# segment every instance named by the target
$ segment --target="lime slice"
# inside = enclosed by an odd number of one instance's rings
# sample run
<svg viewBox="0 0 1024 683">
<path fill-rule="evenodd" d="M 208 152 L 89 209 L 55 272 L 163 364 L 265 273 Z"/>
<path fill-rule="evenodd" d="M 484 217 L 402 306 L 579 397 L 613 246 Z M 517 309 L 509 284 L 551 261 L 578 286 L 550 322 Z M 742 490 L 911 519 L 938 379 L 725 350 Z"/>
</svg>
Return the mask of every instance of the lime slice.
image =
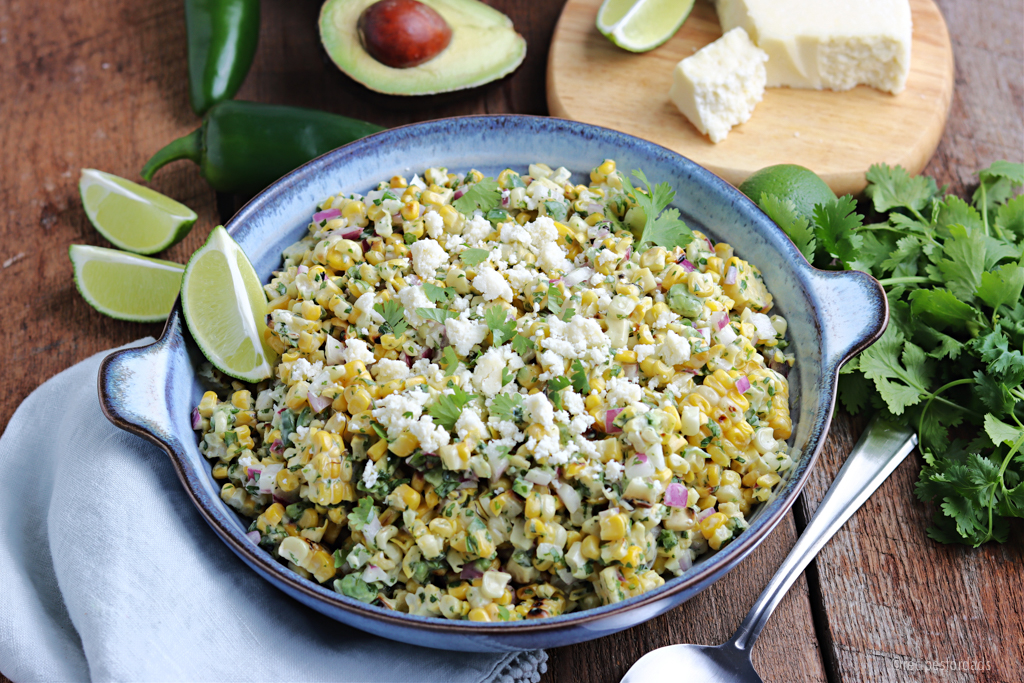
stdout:
<svg viewBox="0 0 1024 683">
<path fill-rule="evenodd" d="M 83 298 L 96 310 L 116 319 L 140 322 L 158 322 L 166 319 L 180 290 L 184 266 L 180 264 L 136 255 L 117 250 L 85 245 L 70 245 L 69 255 L 73 265 L 75 283 Z"/>
<path fill-rule="evenodd" d="M 152 254 L 168 248 L 186 236 L 197 219 L 197 214 L 184 205 L 150 189 L 111 174 L 93 169 L 82 169 L 79 187 L 85 211 L 91 223 L 110 242 L 121 249 L 142 254 Z"/>
<path fill-rule="evenodd" d="M 661 45 L 675 34 L 691 12 L 695 0 L 605 0 L 598 13 L 596 22 L 598 30 L 619 47 L 634 52 L 645 52 Z"/>
<path fill-rule="evenodd" d="M 212 364 L 226 374 L 243 381 L 256 382 L 270 377 L 276 354 L 264 341 L 265 322 L 267 301 L 258 277 L 244 252 L 222 227 L 218 226 L 211 233 L 206 243 L 192 255 L 186 267 L 181 286 L 182 306 L 188 327 L 200 349 Z"/>
<path fill-rule="evenodd" d="M 775 195 L 781 199 L 788 199 L 793 201 L 798 213 L 813 222 L 814 218 L 813 213 L 814 207 L 819 204 L 825 204 L 836 200 L 836 195 L 824 181 L 812 171 L 802 166 L 791 164 L 781 164 L 763 168 L 755 172 L 739 185 L 738 189 L 760 206 L 762 194 Z"/>
</svg>

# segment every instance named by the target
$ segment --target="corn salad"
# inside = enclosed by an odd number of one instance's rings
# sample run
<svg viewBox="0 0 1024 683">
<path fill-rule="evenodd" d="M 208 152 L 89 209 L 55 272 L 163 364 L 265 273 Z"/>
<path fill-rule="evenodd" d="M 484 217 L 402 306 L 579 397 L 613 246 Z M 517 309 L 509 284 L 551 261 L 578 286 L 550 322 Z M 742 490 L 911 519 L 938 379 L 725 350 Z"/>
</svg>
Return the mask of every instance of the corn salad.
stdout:
<svg viewBox="0 0 1024 683">
<path fill-rule="evenodd" d="M 297 572 L 352 598 L 419 615 L 490 622 L 538 618 L 613 603 L 655 588 L 687 569 L 698 555 L 720 548 L 745 528 L 754 505 L 767 500 L 793 461 L 785 442 L 791 433 L 786 376 L 786 321 L 771 312 L 772 300 L 757 269 L 697 231 L 685 247 L 637 249 L 632 229 L 642 229 L 647 217 L 610 159 L 591 171 L 589 185 L 572 185 L 568 170 L 534 163 L 526 176 L 506 169 L 495 179 L 431 168 L 411 179 L 395 176 L 365 195 L 330 196 L 320 204 L 305 238 L 284 251 L 284 264 L 265 287 L 269 302 L 267 342 L 280 353 L 275 377 L 256 386 L 233 385 L 204 395 L 192 418 L 227 505 L 253 520 L 249 536 Z"/>
</svg>

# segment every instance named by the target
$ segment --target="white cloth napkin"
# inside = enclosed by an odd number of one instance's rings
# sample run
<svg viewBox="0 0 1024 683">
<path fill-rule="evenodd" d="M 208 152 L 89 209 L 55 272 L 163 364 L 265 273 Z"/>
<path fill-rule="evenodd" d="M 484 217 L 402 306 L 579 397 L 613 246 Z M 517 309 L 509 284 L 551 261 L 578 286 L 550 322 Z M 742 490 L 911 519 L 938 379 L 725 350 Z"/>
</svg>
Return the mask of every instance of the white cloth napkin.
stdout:
<svg viewBox="0 0 1024 683">
<path fill-rule="evenodd" d="M 59 374 L 34 391 L 17 410 L 0 439 L 0 654 L 0 672 L 18 683 L 33 681 L 311 681 L 431 683 L 538 681 L 548 656 L 542 651 L 501 654 L 478 654 L 425 649 L 379 638 L 335 622 L 287 597 L 243 564 L 214 534 L 190 503 L 166 455 L 153 445 L 110 424 L 100 411 L 97 393 L 97 374 L 102 352 Z"/>
</svg>

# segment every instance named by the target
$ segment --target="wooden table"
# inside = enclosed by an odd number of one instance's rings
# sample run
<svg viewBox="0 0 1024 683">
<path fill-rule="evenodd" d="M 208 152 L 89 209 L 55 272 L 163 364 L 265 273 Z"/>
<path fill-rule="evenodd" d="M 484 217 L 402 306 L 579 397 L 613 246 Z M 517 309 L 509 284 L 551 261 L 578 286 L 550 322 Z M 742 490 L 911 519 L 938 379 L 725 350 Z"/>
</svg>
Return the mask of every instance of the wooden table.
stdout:
<svg viewBox="0 0 1024 683">
<path fill-rule="evenodd" d="M 65 248 L 72 243 L 105 244 L 85 219 L 76 187 L 81 167 L 94 167 L 131 178 L 155 150 L 198 125 L 187 103 L 184 22 L 181 1 L 81 0 L 71 3 L 0 0 L 0 284 L 0 326 L 7 388 L 0 397 L 0 423 L 5 425 L 21 400 L 46 378 L 94 353 L 146 335 L 159 335 L 160 326 L 122 323 L 98 315 L 76 293 Z M 1024 564 L 1024 532 L 1015 524 L 1009 543 L 977 549 L 943 546 L 928 540 L 923 530 L 932 511 L 912 495 L 920 460 L 913 454 L 828 546 L 781 604 L 755 648 L 755 664 L 767 681 L 1020 681 L 1024 649 L 1022 568 Z M 309 0 L 264 0 L 261 42 L 256 62 L 239 98 L 316 107 L 390 125 L 459 114 L 511 112 L 545 114 L 544 77 L 548 44 L 562 1 L 492 0 L 492 4 L 509 14 L 530 45 L 526 62 L 511 78 L 475 90 L 423 99 L 391 98 L 367 91 L 340 74 L 323 55 L 315 30 L 318 4 Z M 1024 12 L 1018 0 L 940 1 L 952 33 L 957 63 L 957 84 L 948 128 L 927 172 L 960 194 L 970 189 L 976 170 L 1001 157 L 1020 162 L 1024 156 Z M 839 411 L 821 459 L 798 505 L 763 546 L 727 577 L 681 607 L 649 623 L 599 641 L 552 650 L 545 682 L 615 682 L 637 658 L 654 647 L 679 642 L 717 644 L 730 635 L 794 542 L 864 425 Z M 194 208 L 201 216 L 194 231 L 164 256 L 181 262 L 202 243 L 212 226 L 227 220 L 243 198 L 215 196 L 191 164 L 179 163 L 159 172 L 152 186 Z M 923 672 L 944 662 L 984 669 L 981 673 Z"/>
</svg>

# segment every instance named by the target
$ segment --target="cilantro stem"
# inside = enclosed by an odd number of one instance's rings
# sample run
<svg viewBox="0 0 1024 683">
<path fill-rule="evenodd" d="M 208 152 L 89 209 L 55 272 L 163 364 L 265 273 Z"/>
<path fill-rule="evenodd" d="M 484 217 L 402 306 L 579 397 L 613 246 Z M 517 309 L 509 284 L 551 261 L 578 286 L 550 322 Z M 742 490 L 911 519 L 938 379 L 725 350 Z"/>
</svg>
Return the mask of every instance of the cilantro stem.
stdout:
<svg viewBox="0 0 1024 683">
<path fill-rule="evenodd" d="M 986 541 L 992 538 L 993 516 L 995 506 L 996 488 L 997 484 L 1001 488 L 1004 495 L 1009 493 L 1005 484 L 1004 474 L 1012 458 L 1020 449 L 1024 442 L 1024 434 L 1022 434 L 1013 445 L 1005 457 L 998 472 L 998 481 L 991 484 L 992 488 L 988 508 L 989 526 Z"/>
<path fill-rule="evenodd" d="M 961 406 L 939 397 L 939 395 L 948 389 L 959 385 L 976 383 L 974 378 L 966 378 L 953 381 L 941 387 L 930 395 L 928 400 L 925 404 L 919 417 L 918 426 L 918 431 L 919 435 L 923 434 L 923 426 L 924 418 L 930 407 L 933 401 L 938 400 L 947 405 L 966 412 L 972 412 Z"/>
<path fill-rule="evenodd" d="M 987 237 L 989 233 L 989 226 L 987 206 L 987 193 L 984 180 L 982 181 L 979 188 L 981 195 L 981 204 L 984 232 Z"/>
<path fill-rule="evenodd" d="M 929 277 L 923 276 L 907 276 L 905 277 L 889 278 L 877 280 L 884 287 L 902 284 L 920 284 L 937 283 Z"/>
</svg>

